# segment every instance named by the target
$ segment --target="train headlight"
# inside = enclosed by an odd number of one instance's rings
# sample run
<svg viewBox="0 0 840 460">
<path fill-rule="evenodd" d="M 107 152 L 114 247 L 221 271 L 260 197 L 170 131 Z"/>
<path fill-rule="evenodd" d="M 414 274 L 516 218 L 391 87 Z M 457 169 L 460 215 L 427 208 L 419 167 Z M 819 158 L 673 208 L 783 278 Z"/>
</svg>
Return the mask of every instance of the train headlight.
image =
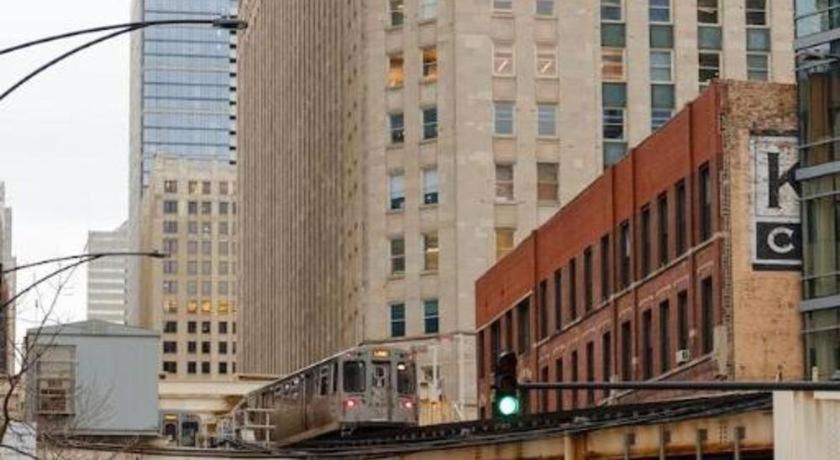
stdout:
<svg viewBox="0 0 840 460">
<path fill-rule="evenodd" d="M 344 401 L 344 405 L 346 409 L 352 409 L 360 405 L 360 401 L 359 401 L 355 399 L 347 399 Z"/>
<path fill-rule="evenodd" d="M 414 402 L 410 400 L 404 400 L 402 403 L 403 407 L 406 409 L 410 409 L 414 408 Z"/>
</svg>

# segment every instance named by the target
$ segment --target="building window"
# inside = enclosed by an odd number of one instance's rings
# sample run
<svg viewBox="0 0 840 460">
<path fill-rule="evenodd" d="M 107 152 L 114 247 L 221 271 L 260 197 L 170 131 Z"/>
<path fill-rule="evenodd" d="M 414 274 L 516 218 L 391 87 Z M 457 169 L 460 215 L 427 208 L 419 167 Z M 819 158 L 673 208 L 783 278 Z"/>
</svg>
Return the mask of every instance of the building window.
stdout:
<svg viewBox="0 0 840 460">
<path fill-rule="evenodd" d="M 164 361 L 162 366 L 164 374 L 165 373 L 172 374 L 176 374 L 177 372 L 177 362 L 171 361 Z"/>
<path fill-rule="evenodd" d="M 619 232 L 620 236 L 619 242 L 620 244 L 619 257 L 620 261 L 619 266 L 621 285 L 622 289 L 629 287 L 631 278 L 631 238 L 629 221 L 625 221 L 620 224 Z"/>
<path fill-rule="evenodd" d="M 687 250 L 687 241 L 686 190 L 684 181 L 680 181 L 676 185 L 676 251 L 677 255 L 681 255 Z"/>
<path fill-rule="evenodd" d="M 641 227 L 640 231 L 641 249 L 641 274 L 643 278 L 650 274 L 651 266 L 651 251 L 652 247 L 651 242 L 651 217 L 650 208 L 647 204 L 641 211 Z"/>
<path fill-rule="evenodd" d="M 439 181 L 437 168 L 424 169 L 422 174 L 423 186 L 423 201 L 425 205 L 430 205 L 437 204 L 439 199 Z"/>
<path fill-rule="evenodd" d="M 406 325 L 405 322 L 405 305 L 402 303 L 390 305 L 390 311 L 391 337 L 401 337 L 405 336 Z"/>
<path fill-rule="evenodd" d="M 207 195 L 211 194 L 211 182 L 209 181 L 202 181 L 202 194 Z"/>
<path fill-rule="evenodd" d="M 554 16 L 554 0 L 536 0 L 535 5 L 535 14 L 542 16 Z"/>
<path fill-rule="evenodd" d="M 188 234 L 193 235 L 197 235 L 198 233 L 198 222 L 196 221 L 189 221 L 188 224 Z"/>
<path fill-rule="evenodd" d="M 496 228 L 495 232 L 496 236 L 496 259 L 499 260 L 511 251 L 514 246 L 514 229 L 506 228 Z"/>
<path fill-rule="evenodd" d="M 177 322 L 175 321 L 166 321 L 164 324 L 164 333 L 177 333 Z"/>
<path fill-rule="evenodd" d="M 210 362 L 202 362 L 201 365 L 202 374 L 210 374 L 211 370 L 210 369 Z"/>
<path fill-rule="evenodd" d="M 675 106 L 675 102 L 674 85 L 670 84 L 653 84 L 651 87 L 651 95 L 652 117 L 651 121 L 653 130 L 657 129 L 667 122 L 671 115 Z"/>
<path fill-rule="evenodd" d="M 514 49 L 512 44 L 495 43 L 494 47 L 493 62 L 493 74 L 501 76 L 509 76 L 513 75 L 515 70 L 514 61 Z"/>
<path fill-rule="evenodd" d="M 405 132 L 404 113 L 393 113 L 389 115 L 389 124 L 390 140 L 391 144 L 402 144 L 405 140 Z"/>
<path fill-rule="evenodd" d="M 438 76 L 438 66 L 437 47 L 430 47 L 422 50 L 422 69 L 423 79 L 426 81 L 436 81 Z"/>
<path fill-rule="evenodd" d="M 164 294 L 168 294 L 173 295 L 178 293 L 178 284 L 176 280 L 163 280 L 162 285 L 162 290 Z"/>
<path fill-rule="evenodd" d="M 404 59 L 402 54 L 397 54 L 389 56 L 388 88 L 398 88 L 403 86 L 404 82 Z"/>
<path fill-rule="evenodd" d="M 405 271 L 405 243 L 403 238 L 391 238 L 390 243 L 391 275 L 402 275 Z"/>
<path fill-rule="evenodd" d="M 439 308 L 438 299 L 430 299 L 424 301 L 424 330 L 426 334 L 437 334 L 439 331 Z"/>
<path fill-rule="evenodd" d="M 587 247 L 584 252 L 584 307 L 587 312 L 592 309 L 594 302 L 594 285 L 592 253 L 591 247 Z"/>
<path fill-rule="evenodd" d="M 713 79 L 719 78 L 721 69 L 720 62 L 720 53 L 718 52 L 703 51 L 699 53 L 699 73 L 698 77 L 701 85 L 706 85 Z"/>
<path fill-rule="evenodd" d="M 602 78 L 606 81 L 623 81 L 625 77 L 624 70 L 624 48 L 606 48 L 602 48 Z"/>
<path fill-rule="evenodd" d="M 201 332 L 207 334 L 211 333 L 211 322 L 207 321 L 202 321 L 201 324 Z"/>
<path fill-rule="evenodd" d="M 220 201 L 218 204 L 219 215 L 228 215 L 229 213 L 229 203 L 225 201 Z"/>
<path fill-rule="evenodd" d="M 712 353 L 714 346 L 714 312 L 713 307 L 714 303 L 712 287 L 712 279 L 709 277 L 702 280 L 701 285 L 701 336 L 702 350 L 703 354 Z"/>
<path fill-rule="evenodd" d="M 218 372 L 220 375 L 224 375 L 228 373 L 228 371 L 227 362 L 222 361 L 218 363 Z"/>
<path fill-rule="evenodd" d="M 190 354 L 195 354 L 197 351 L 197 343 L 194 341 L 188 341 L 187 344 L 187 352 Z"/>
<path fill-rule="evenodd" d="M 651 130 L 656 131 L 668 122 L 671 118 L 673 111 L 670 109 L 652 108 L 651 115 Z"/>
<path fill-rule="evenodd" d="M 766 0 L 746 0 L 746 21 L 748 26 L 767 26 L 767 4 Z"/>
<path fill-rule="evenodd" d="M 201 211 L 202 215 L 211 215 L 212 213 L 212 202 L 208 201 L 203 201 L 201 204 Z"/>
<path fill-rule="evenodd" d="M 576 349 L 571 355 L 571 382 L 578 382 L 579 376 L 579 372 L 578 353 Z M 573 409 L 577 408 L 578 402 L 578 390 L 572 390 L 571 404 Z"/>
<path fill-rule="evenodd" d="M 649 0 L 649 23 L 668 23 L 671 21 L 670 4 L 670 0 Z"/>
<path fill-rule="evenodd" d="M 203 341 L 201 344 L 201 353 L 204 354 L 210 354 L 211 352 L 211 343 L 208 341 Z"/>
<path fill-rule="evenodd" d="M 666 194 L 661 194 L 658 199 L 658 241 L 659 265 L 664 266 L 668 263 L 669 257 L 669 238 L 668 203 Z"/>
<path fill-rule="evenodd" d="M 547 413 L 549 409 L 549 394 L 546 390 L 540 393 L 540 413 Z M 549 382 L 549 368 L 546 366 L 541 369 L 540 374 L 540 381 L 545 382 Z"/>
<path fill-rule="evenodd" d="M 700 237 L 701 241 L 705 241 L 711 237 L 712 229 L 712 199 L 711 180 L 709 166 L 710 165 L 706 164 L 700 167 L 699 178 L 699 194 L 700 224 Z"/>
<path fill-rule="evenodd" d="M 163 213 L 166 214 L 177 214 L 178 210 L 178 202 L 175 200 L 164 200 L 163 203 Z"/>
<path fill-rule="evenodd" d="M 178 268 L 177 261 L 175 260 L 164 260 L 162 266 L 163 264 L 163 273 L 166 274 L 177 274 Z"/>
<path fill-rule="evenodd" d="M 218 324 L 218 333 L 222 335 L 227 334 L 228 330 L 228 323 L 225 321 L 220 321 Z"/>
<path fill-rule="evenodd" d="M 625 137 L 624 133 L 625 129 L 625 112 L 624 108 L 603 108 L 603 136 L 605 140 L 623 141 Z"/>
<path fill-rule="evenodd" d="M 164 192 L 167 193 L 177 193 L 177 181 L 173 180 L 165 180 L 164 183 Z"/>
<path fill-rule="evenodd" d="M 649 309 L 642 314 L 642 342 L 643 380 L 650 380 L 653 376 L 653 346 L 652 342 L 653 326 L 652 311 Z"/>
<path fill-rule="evenodd" d="M 495 164 L 495 182 L 496 198 L 499 200 L 512 201 L 514 198 L 514 169 L 512 164 Z"/>
<path fill-rule="evenodd" d="M 196 201 L 189 201 L 188 204 L 188 214 L 191 215 L 197 215 L 198 213 L 198 202 Z"/>
<path fill-rule="evenodd" d="M 548 303 L 547 280 L 542 280 L 539 284 L 538 298 L 539 312 L 539 332 L 540 330 L 539 338 L 542 339 L 548 336 Z"/>
<path fill-rule="evenodd" d="M 430 108 L 422 109 L 423 131 L 423 139 L 425 140 L 438 138 L 438 116 L 437 107 Z"/>
<path fill-rule="evenodd" d="M 747 53 L 747 75 L 749 80 L 758 81 L 769 81 L 769 62 L 770 56 L 766 53 Z"/>
<path fill-rule="evenodd" d="M 486 363 L 485 365 L 486 356 L 485 351 L 486 341 L 485 337 L 487 333 L 486 329 L 477 332 L 477 347 L 478 353 L 477 357 L 478 373 L 478 378 L 482 379 L 486 377 Z"/>
<path fill-rule="evenodd" d="M 178 353 L 177 352 L 177 342 L 173 341 L 164 341 L 163 344 L 163 353 L 168 354 Z"/>
<path fill-rule="evenodd" d="M 610 280 L 610 238 L 608 234 L 602 236 L 600 243 L 600 270 L 601 296 L 603 301 L 607 301 L 611 293 Z"/>
<path fill-rule="evenodd" d="M 191 196 L 198 193 L 198 181 L 194 181 L 190 180 L 192 181 L 188 181 L 188 192 Z"/>
<path fill-rule="evenodd" d="M 652 82 L 664 83 L 668 83 L 672 82 L 672 58 L 673 52 L 670 50 L 652 50 L 650 53 L 650 77 Z"/>
<path fill-rule="evenodd" d="M 219 190 L 219 194 L 224 195 L 228 195 L 229 191 L 229 183 L 226 181 L 220 181 L 218 185 Z"/>
<path fill-rule="evenodd" d="M 403 210 L 405 206 L 405 183 L 403 173 L 389 175 L 389 209 L 394 210 Z"/>
<path fill-rule="evenodd" d="M 626 321 L 621 324 L 621 377 L 623 381 L 632 381 L 633 378 L 632 373 L 632 361 L 633 357 L 632 344 L 632 336 L 631 321 Z"/>
<path fill-rule="evenodd" d="M 501 350 L 501 329 L 500 320 L 497 320 L 491 324 L 490 331 L 490 361 L 492 363 L 493 367 Z"/>
<path fill-rule="evenodd" d="M 513 135 L 514 131 L 514 103 L 510 102 L 494 102 L 494 133 L 497 135 Z"/>
<path fill-rule="evenodd" d="M 538 201 L 543 201 L 554 202 L 558 200 L 559 185 L 558 176 L 558 163 L 537 163 L 538 174 L 537 195 Z"/>
<path fill-rule="evenodd" d="M 398 27 L 403 25 L 404 21 L 404 0 L 389 0 L 389 5 L 390 27 Z"/>
<path fill-rule="evenodd" d="M 678 293 L 677 300 L 677 307 L 678 309 L 677 314 L 678 318 L 677 331 L 677 348 L 680 350 L 688 350 L 689 330 L 689 323 L 688 296 L 686 291 L 682 291 Z"/>
<path fill-rule="evenodd" d="M 610 21 L 621 22 L 623 19 L 622 0 L 601 0 L 601 21 Z"/>
<path fill-rule="evenodd" d="M 423 234 L 423 240 L 424 244 L 423 248 L 424 256 L 424 270 L 429 271 L 437 271 L 439 263 L 439 245 L 437 232 Z"/>
<path fill-rule="evenodd" d="M 570 313 L 569 318 L 573 321 L 578 318 L 577 305 L 577 288 L 576 265 L 576 259 L 572 258 L 569 263 L 568 273 L 569 283 L 569 309 Z"/>
<path fill-rule="evenodd" d="M 495 12 L 511 12 L 513 8 L 513 0 L 493 0 L 493 8 Z"/>
<path fill-rule="evenodd" d="M 545 137 L 556 137 L 557 133 L 557 104 L 538 104 L 538 136 Z"/>
<path fill-rule="evenodd" d="M 187 364 L 187 373 L 190 374 L 196 374 L 197 371 L 196 362 L 190 360 Z"/>
<path fill-rule="evenodd" d="M 612 373 L 612 349 L 611 336 L 610 332 L 605 332 L 602 336 L 602 381 L 608 382 L 611 381 Z M 603 398 L 608 398 L 610 391 L 604 388 L 603 393 Z"/>
<path fill-rule="evenodd" d="M 555 361 L 555 381 L 559 383 L 564 383 L 563 370 L 563 363 L 562 358 L 557 358 Z M 563 408 L 563 395 L 562 390 L 557 389 L 555 398 L 556 402 L 555 407 L 556 411 L 561 411 Z"/>
<path fill-rule="evenodd" d="M 595 359 L 594 342 L 591 341 L 586 343 L 586 378 L 587 382 L 594 382 L 595 378 Z M 589 388 L 586 393 L 587 401 L 587 405 L 594 405 L 595 399 L 595 389 Z"/>
<path fill-rule="evenodd" d="M 719 13 L 718 0 L 697 0 L 698 16 L 698 23 L 703 24 L 719 24 Z"/>
<path fill-rule="evenodd" d="M 670 326 L 670 310 L 669 301 L 667 300 L 661 302 L 659 308 L 659 324 L 660 360 L 660 373 L 664 373 L 670 370 L 671 365 Z"/>
<path fill-rule="evenodd" d="M 438 11 L 438 0 L 420 0 L 420 20 L 422 21 L 434 19 L 437 15 Z"/>
<path fill-rule="evenodd" d="M 516 308 L 517 316 L 517 331 L 518 345 L 517 350 L 520 355 L 528 351 L 529 351 L 531 342 L 530 335 L 530 308 L 529 299 L 526 298 L 518 304 Z"/>
<path fill-rule="evenodd" d="M 557 59 L 556 48 L 553 46 L 537 45 L 536 52 L 536 77 L 555 77 L 557 74 Z"/>
</svg>

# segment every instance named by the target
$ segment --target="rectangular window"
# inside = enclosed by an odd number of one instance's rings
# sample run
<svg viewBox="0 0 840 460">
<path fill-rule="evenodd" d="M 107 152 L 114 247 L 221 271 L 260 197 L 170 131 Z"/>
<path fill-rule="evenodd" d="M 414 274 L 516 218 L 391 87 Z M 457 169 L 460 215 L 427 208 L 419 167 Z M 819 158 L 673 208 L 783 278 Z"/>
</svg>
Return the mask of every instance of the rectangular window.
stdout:
<svg viewBox="0 0 840 460">
<path fill-rule="evenodd" d="M 558 174 L 558 163 L 538 163 L 537 166 L 538 172 L 537 197 L 538 201 L 545 201 L 554 202 L 558 200 L 559 187 Z"/>
<path fill-rule="evenodd" d="M 530 348 L 531 341 L 530 336 L 530 308 L 529 299 L 525 299 L 517 305 L 516 310 L 517 311 L 518 353 L 521 354 L 527 352 Z"/>
<path fill-rule="evenodd" d="M 603 108 L 603 136 L 605 140 L 624 141 L 625 139 L 625 110 L 622 108 Z"/>
<path fill-rule="evenodd" d="M 493 66 L 493 71 L 495 75 L 504 76 L 509 76 L 513 75 L 515 70 L 514 63 L 514 49 L 512 44 L 502 43 L 494 43 Z"/>
<path fill-rule="evenodd" d="M 485 337 L 487 332 L 487 329 L 477 332 L 477 351 L 478 377 L 480 379 L 485 378 L 486 367 L 485 362 L 486 356 L 485 351 L 486 341 Z"/>
<path fill-rule="evenodd" d="M 177 353 L 177 342 L 173 341 L 164 341 L 163 344 L 163 353 L 168 354 L 172 354 Z"/>
<path fill-rule="evenodd" d="M 211 370 L 210 362 L 202 362 L 201 365 L 201 370 L 202 374 L 210 374 Z"/>
<path fill-rule="evenodd" d="M 650 274 L 651 268 L 651 251 L 652 247 L 651 242 L 651 215 L 649 205 L 642 208 L 641 215 L 640 244 L 641 242 L 641 273 L 643 278 Z"/>
<path fill-rule="evenodd" d="M 547 290 L 548 280 L 542 280 L 539 284 L 538 298 L 539 306 L 539 339 L 545 339 L 548 335 L 548 294 Z"/>
<path fill-rule="evenodd" d="M 557 74 L 557 55 L 555 46 L 541 45 L 537 45 L 536 58 L 536 77 L 555 77 Z"/>
<path fill-rule="evenodd" d="M 579 382 L 579 371 L 578 354 L 576 349 L 571 355 L 571 382 Z M 571 396 L 572 409 L 577 408 L 578 402 L 578 390 L 572 390 L 572 398 Z"/>
<path fill-rule="evenodd" d="M 554 286 L 554 303 L 555 325 L 555 330 L 559 332 L 562 328 L 562 279 L 561 270 L 559 269 L 554 272 L 553 282 Z"/>
<path fill-rule="evenodd" d="M 514 103 L 510 102 L 494 102 L 494 133 L 497 135 L 513 135 L 515 123 L 514 118 Z"/>
<path fill-rule="evenodd" d="M 437 232 L 423 234 L 423 240 L 424 244 L 423 248 L 424 256 L 424 271 L 437 271 L 439 262 L 439 249 L 438 236 Z"/>
<path fill-rule="evenodd" d="M 396 54 L 389 56 L 389 62 L 388 81 L 387 88 L 398 88 L 403 86 L 405 74 L 404 67 L 404 59 L 402 54 Z"/>
<path fill-rule="evenodd" d="M 672 83 L 672 60 L 673 52 L 670 50 L 652 50 L 650 53 L 650 74 L 651 82 L 664 83 Z"/>
<path fill-rule="evenodd" d="M 201 343 L 201 353 L 204 354 L 210 354 L 211 352 L 211 344 L 209 341 L 205 341 Z"/>
<path fill-rule="evenodd" d="M 601 21 L 612 21 L 621 22 L 623 19 L 622 0 L 601 0 Z"/>
<path fill-rule="evenodd" d="M 767 53 L 748 53 L 746 58 L 747 60 L 747 72 L 748 80 L 759 81 L 769 81 L 769 63 L 770 55 Z"/>
<path fill-rule="evenodd" d="M 671 21 L 670 0 L 649 0 L 649 23 L 668 23 Z"/>
<path fill-rule="evenodd" d="M 218 365 L 218 372 L 220 375 L 224 375 L 228 373 L 227 362 L 219 362 Z"/>
<path fill-rule="evenodd" d="M 389 194 L 390 198 L 389 205 L 389 209 L 394 210 L 402 210 L 405 206 L 405 181 L 404 175 L 400 173 L 401 174 L 392 174 L 389 179 Z"/>
<path fill-rule="evenodd" d="M 564 383 L 563 363 L 562 358 L 557 358 L 555 361 L 555 381 L 559 383 Z M 556 411 L 561 411 L 563 408 L 563 395 L 562 390 L 557 389 L 555 398 L 556 402 L 555 407 Z"/>
<path fill-rule="evenodd" d="M 660 303 L 659 310 L 659 323 L 660 359 L 660 373 L 664 373 L 670 370 L 671 362 L 670 328 L 670 308 L 669 301 L 665 300 Z"/>
<path fill-rule="evenodd" d="M 624 48 L 606 48 L 602 48 L 602 78 L 606 81 L 623 81 L 625 77 L 624 68 Z"/>
<path fill-rule="evenodd" d="M 500 259 L 510 252 L 514 246 L 514 229 L 506 228 L 496 228 L 495 232 L 496 236 L 496 260 Z"/>
<path fill-rule="evenodd" d="M 535 5 L 535 14 L 542 16 L 550 16 L 554 15 L 554 0 L 536 0 Z"/>
<path fill-rule="evenodd" d="M 689 325 L 688 320 L 689 316 L 688 303 L 688 296 L 686 291 L 682 291 L 678 293 L 677 300 L 678 315 L 677 322 L 678 320 L 677 329 L 677 348 L 680 350 L 688 350 L 689 332 Z"/>
<path fill-rule="evenodd" d="M 711 80 L 719 78 L 721 66 L 720 65 L 720 52 L 704 51 L 699 53 L 699 73 L 698 77 L 701 84 L 702 85 L 708 84 Z"/>
<path fill-rule="evenodd" d="M 514 168 L 512 164 L 495 164 L 495 187 L 497 200 L 512 201 L 514 198 Z"/>
<path fill-rule="evenodd" d="M 584 307 L 587 312 L 592 309 L 594 301 L 594 285 L 592 253 L 591 247 L 587 247 L 584 252 Z"/>
<path fill-rule="evenodd" d="M 611 381 L 612 373 L 612 349 L 611 336 L 610 332 L 605 332 L 602 336 L 602 379 L 605 383 Z M 603 392 L 603 397 L 605 398 L 609 397 L 610 390 L 604 389 Z"/>
<path fill-rule="evenodd" d="M 430 108 L 422 109 L 423 131 L 423 139 L 425 140 L 438 138 L 438 116 L 437 107 Z"/>
<path fill-rule="evenodd" d="M 404 113 L 393 113 L 389 115 L 389 124 L 390 140 L 391 144 L 402 144 L 405 140 L 405 130 Z"/>
<path fill-rule="evenodd" d="M 438 77 L 438 66 L 437 47 L 430 47 L 422 50 L 422 73 L 424 81 L 436 81 Z"/>
<path fill-rule="evenodd" d="M 177 333 L 177 322 L 175 321 L 166 321 L 164 324 L 164 333 Z"/>
<path fill-rule="evenodd" d="M 668 109 L 657 108 L 653 107 L 651 113 L 651 131 L 655 131 L 660 128 L 670 120 L 674 110 Z"/>
<path fill-rule="evenodd" d="M 390 305 L 390 311 L 391 337 L 401 337 L 405 336 L 406 325 L 405 324 L 405 305 L 401 303 Z"/>
<path fill-rule="evenodd" d="M 569 281 L 569 309 L 570 313 L 569 318 L 573 321 L 578 318 L 577 307 L 576 272 L 576 259 L 572 258 L 569 263 L 568 273 Z"/>
<path fill-rule="evenodd" d="M 610 280 L 610 249 L 609 234 L 602 236 L 600 244 L 600 271 L 601 297 L 603 301 L 606 301 L 609 297 L 611 293 Z"/>
<path fill-rule="evenodd" d="M 746 22 L 748 26 L 768 26 L 767 15 L 767 0 L 746 0 Z"/>
<path fill-rule="evenodd" d="M 497 320 L 491 324 L 490 331 L 490 358 L 491 366 L 495 366 L 497 358 L 500 353 L 502 345 L 501 344 L 501 320 Z"/>
<path fill-rule="evenodd" d="M 494 11 L 499 12 L 511 12 L 513 7 L 513 0 L 493 0 L 493 7 Z"/>
<path fill-rule="evenodd" d="M 586 345 L 586 378 L 587 382 L 594 382 L 595 378 L 595 356 L 594 342 L 589 341 Z M 587 405 L 594 405 L 595 399 L 595 389 L 589 388 L 586 393 L 587 397 Z"/>
<path fill-rule="evenodd" d="M 196 201 L 189 201 L 188 204 L 188 214 L 191 215 L 197 215 L 198 213 L 198 202 Z"/>
<path fill-rule="evenodd" d="M 632 346 L 632 338 L 631 321 L 626 321 L 621 324 L 621 375 L 622 381 L 632 381 L 633 378 L 632 373 L 632 359 L 633 355 Z"/>
<path fill-rule="evenodd" d="M 389 0 L 389 9 L 390 23 L 391 27 L 398 27 L 403 25 L 404 21 L 404 0 Z"/>
<path fill-rule="evenodd" d="M 719 20 L 719 11 L 718 0 L 697 0 L 698 16 L 698 23 L 705 24 L 718 24 Z"/>
<path fill-rule="evenodd" d="M 187 346 L 187 352 L 190 354 L 195 354 L 197 351 L 197 342 L 193 341 L 188 341 Z"/>
<path fill-rule="evenodd" d="M 710 238 L 712 233 L 712 189 L 709 165 L 706 164 L 700 167 L 699 176 L 699 191 L 698 191 L 700 218 L 700 240 L 704 241 Z"/>
<path fill-rule="evenodd" d="M 625 221 L 620 224 L 619 235 L 620 235 L 619 266 L 620 278 L 622 288 L 626 288 L 630 285 L 631 275 L 631 238 L 629 221 Z"/>
<path fill-rule="evenodd" d="M 642 329 L 643 371 L 643 380 L 650 380 L 653 376 L 653 346 L 652 342 L 653 326 L 652 311 L 649 309 L 642 314 Z"/>
<path fill-rule="evenodd" d="M 538 104 L 538 136 L 545 137 L 557 137 L 557 104 Z"/>
<path fill-rule="evenodd" d="M 211 194 L 211 185 L 212 185 L 210 181 L 202 181 L 202 194 L 207 195 Z"/>
<path fill-rule="evenodd" d="M 166 373 L 173 374 L 177 373 L 177 362 L 171 361 L 164 361 L 163 364 L 163 371 Z"/>
<path fill-rule="evenodd" d="M 178 202 L 175 200 L 164 200 L 163 203 L 163 213 L 166 214 L 177 214 L 178 210 Z"/>
<path fill-rule="evenodd" d="M 681 255 L 687 250 L 687 217 L 686 190 L 684 181 L 680 181 L 676 185 L 676 251 L 677 255 Z"/>
<path fill-rule="evenodd" d="M 439 304 L 438 299 L 424 300 L 424 330 L 426 334 L 435 334 L 439 332 Z"/>
<path fill-rule="evenodd" d="M 164 260 L 162 266 L 163 264 L 163 273 L 166 274 L 177 274 L 178 270 L 177 260 Z"/>
<path fill-rule="evenodd" d="M 667 194 L 663 194 L 658 197 L 658 243 L 659 263 L 660 267 L 666 265 L 669 260 L 669 219 Z"/>
<path fill-rule="evenodd" d="M 164 183 L 164 192 L 167 193 L 177 193 L 177 181 L 175 180 L 165 180 Z"/>
<path fill-rule="evenodd" d="M 420 0 L 420 20 L 422 21 L 434 19 L 437 15 L 438 5 L 438 0 Z"/>
<path fill-rule="evenodd" d="M 714 348 L 714 303 L 712 287 L 712 279 L 709 277 L 702 280 L 701 285 L 701 334 L 702 350 L 703 354 L 711 353 Z"/>
<path fill-rule="evenodd" d="M 220 201 L 218 204 L 219 214 L 222 215 L 228 215 L 229 213 L 229 203 L 225 201 Z"/>
<path fill-rule="evenodd" d="M 176 280 L 164 280 L 162 283 L 162 290 L 164 294 L 173 294 L 171 295 L 177 294 L 178 290 L 178 284 Z"/>
<path fill-rule="evenodd" d="M 405 271 L 405 244 L 404 239 L 400 237 L 401 238 L 392 238 L 390 241 L 391 274 L 396 275 L 402 275 Z"/>
<path fill-rule="evenodd" d="M 423 192 L 423 203 L 426 205 L 438 204 L 439 194 L 439 185 L 438 172 L 437 168 L 430 168 L 428 169 L 424 169 L 422 174 Z"/>
</svg>

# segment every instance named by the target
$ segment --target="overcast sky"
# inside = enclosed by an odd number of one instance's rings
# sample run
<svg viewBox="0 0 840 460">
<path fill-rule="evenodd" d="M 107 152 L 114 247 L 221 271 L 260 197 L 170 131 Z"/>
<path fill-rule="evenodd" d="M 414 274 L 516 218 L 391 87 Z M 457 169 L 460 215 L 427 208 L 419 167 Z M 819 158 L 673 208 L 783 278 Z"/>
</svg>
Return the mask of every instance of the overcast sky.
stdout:
<svg viewBox="0 0 840 460">
<path fill-rule="evenodd" d="M 13 208 L 13 248 L 20 263 L 82 252 L 89 229 L 110 229 L 120 224 L 127 216 L 128 127 L 128 37 L 123 37 L 89 48 L 43 73 L 0 102 L 0 181 L 5 181 L 7 198 Z M 61 32 L 128 21 L 130 0 L 27 0 L 4 2 L 0 22 L 0 48 Z M 53 45 L 43 45 L 0 57 L 0 87 L 3 91 L 30 71 L 82 41 L 65 41 Z M 78 270 L 69 289 L 59 302 L 56 317 L 61 320 L 82 319 L 85 315 L 85 270 Z M 24 310 L 18 322 L 18 335 L 31 324 L 33 299 L 29 297 L 20 308 Z M 18 275 L 18 285 L 25 285 L 34 273 L 30 271 Z"/>
</svg>

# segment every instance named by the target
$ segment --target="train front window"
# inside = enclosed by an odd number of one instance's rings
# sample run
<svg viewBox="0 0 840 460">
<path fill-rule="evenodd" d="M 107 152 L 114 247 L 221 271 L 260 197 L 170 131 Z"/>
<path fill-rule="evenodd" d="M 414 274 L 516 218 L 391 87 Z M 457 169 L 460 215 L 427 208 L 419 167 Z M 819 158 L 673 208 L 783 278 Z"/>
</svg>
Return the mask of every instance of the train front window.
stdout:
<svg viewBox="0 0 840 460">
<path fill-rule="evenodd" d="M 415 379 L 410 365 L 401 362 L 397 364 L 397 389 L 399 394 L 407 395 L 415 393 Z"/>
<path fill-rule="evenodd" d="M 344 392 L 349 393 L 360 393 L 365 391 L 366 383 L 366 367 L 364 361 L 347 361 L 343 363 L 343 382 Z"/>
</svg>

